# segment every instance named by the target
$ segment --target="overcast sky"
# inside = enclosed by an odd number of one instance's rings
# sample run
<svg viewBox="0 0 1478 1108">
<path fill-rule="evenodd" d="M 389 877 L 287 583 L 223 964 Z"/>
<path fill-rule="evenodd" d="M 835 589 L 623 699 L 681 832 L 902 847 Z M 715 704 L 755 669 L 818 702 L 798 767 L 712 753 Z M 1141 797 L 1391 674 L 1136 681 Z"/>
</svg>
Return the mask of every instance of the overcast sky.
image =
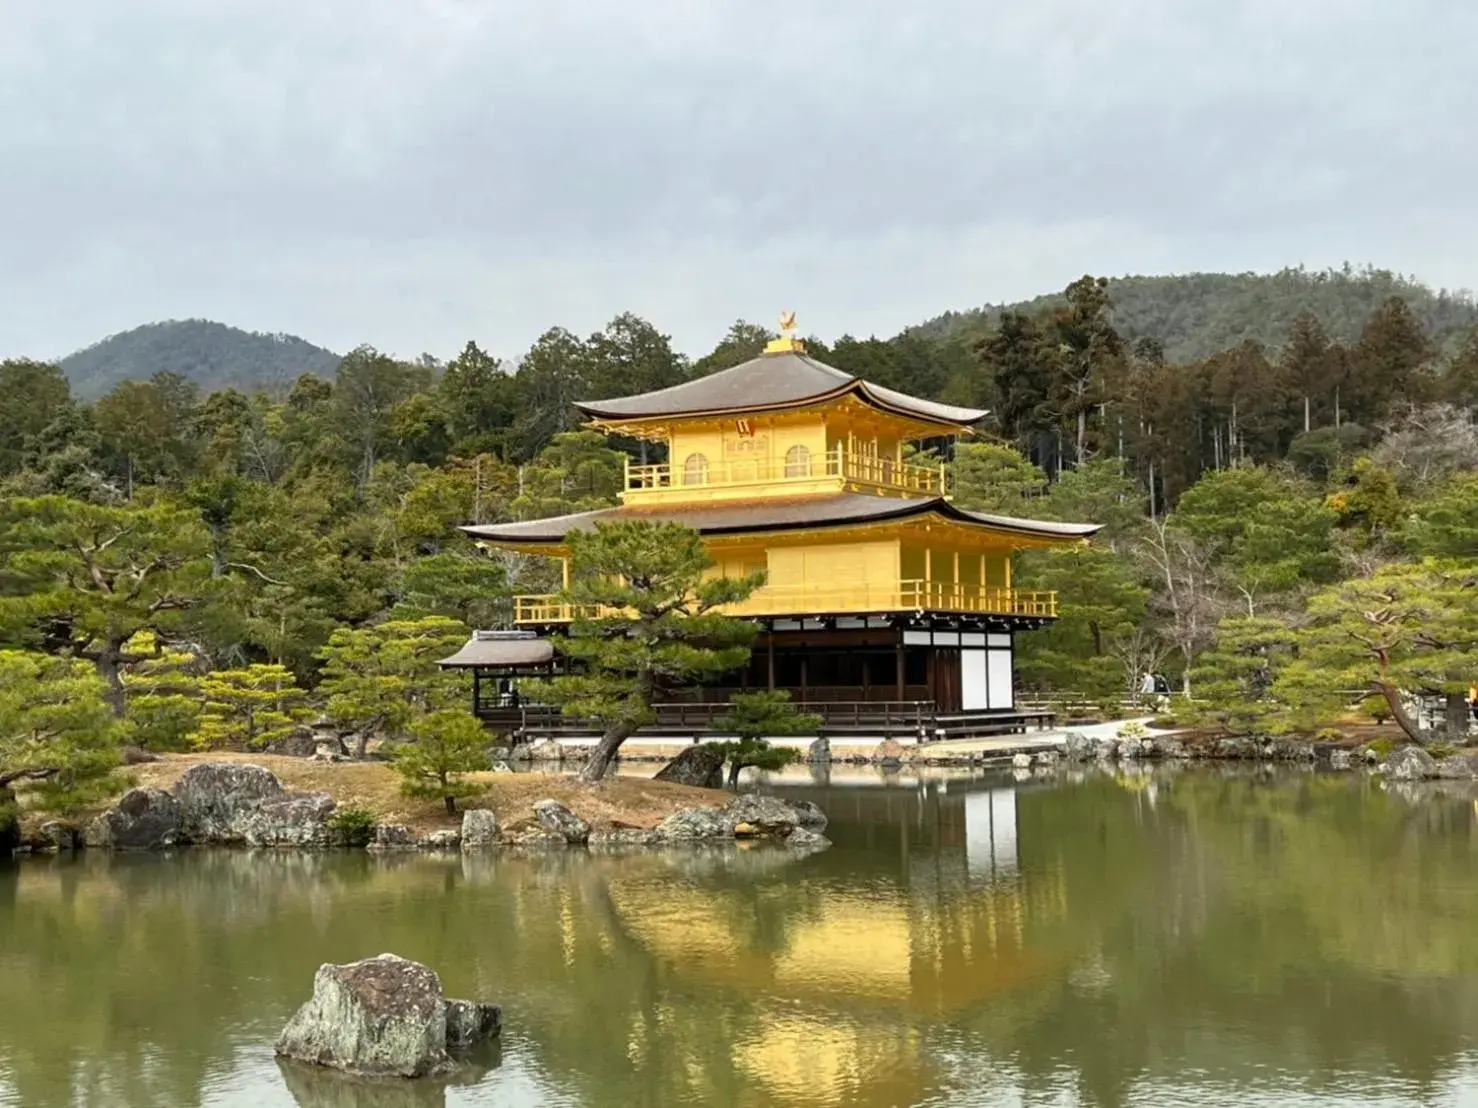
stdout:
<svg viewBox="0 0 1478 1108">
<path fill-rule="evenodd" d="M 803 331 L 888 334 L 936 313 L 1058 289 L 1076 276 L 1371 262 L 1453 288 L 1478 284 L 1478 7 L 1467 0 L 171 0 L 0 0 L 0 355 L 59 356 L 110 333 L 162 318 L 206 317 L 257 330 L 288 331 L 341 351 L 363 341 L 397 353 L 452 355 L 468 338 L 510 357 L 555 323 L 588 333 L 624 309 L 649 317 L 692 354 L 706 351 L 737 316 L 770 323 L 782 306 L 797 309 Z"/>
</svg>

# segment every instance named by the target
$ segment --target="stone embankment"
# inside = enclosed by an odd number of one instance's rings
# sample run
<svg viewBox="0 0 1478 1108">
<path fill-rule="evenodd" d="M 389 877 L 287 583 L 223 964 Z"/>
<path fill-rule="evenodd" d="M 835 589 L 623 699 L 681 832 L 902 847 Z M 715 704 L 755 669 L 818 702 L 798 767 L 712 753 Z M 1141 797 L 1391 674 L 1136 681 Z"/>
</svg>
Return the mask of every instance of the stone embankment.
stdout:
<svg viewBox="0 0 1478 1108">
<path fill-rule="evenodd" d="M 1298 763 L 1323 766 L 1335 770 L 1364 769 L 1393 781 L 1448 780 L 1478 780 L 1478 750 L 1442 751 L 1442 757 L 1435 757 L 1429 750 L 1413 744 L 1386 751 L 1376 745 L 1354 746 L 1333 742 L 1310 742 L 1274 736 L 1227 736 L 1190 743 L 1173 736 L 1127 736 L 1097 741 L 1077 733 L 1068 733 L 1059 752 L 1068 763 L 1119 762 L 1160 759 L 1182 761 L 1247 761 L 1263 763 Z M 1034 756 L 1017 755 L 1017 767 L 1056 763 L 1056 753 L 1046 751 Z"/>
<path fill-rule="evenodd" d="M 37 849 L 163 850 L 186 845 L 316 849 L 361 845 L 374 852 L 418 850 L 473 851 L 525 847 L 615 847 L 764 840 L 807 851 L 825 847 L 826 816 L 813 804 L 757 795 L 737 795 L 721 807 L 699 807 L 675 811 L 650 828 L 612 821 L 594 825 L 550 797 L 532 803 L 528 816 L 503 823 L 493 810 L 466 810 L 460 827 L 419 830 L 403 823 L 383 822 L 367 828 L 335 819 L 336 803 L 327 793 L 289 793 L 274 774 L 262 766 L 239 762 L 195 764 L 168 789 L 135 787 L 80 831 L 56 820 L 41 826 Z"/>
</svg>

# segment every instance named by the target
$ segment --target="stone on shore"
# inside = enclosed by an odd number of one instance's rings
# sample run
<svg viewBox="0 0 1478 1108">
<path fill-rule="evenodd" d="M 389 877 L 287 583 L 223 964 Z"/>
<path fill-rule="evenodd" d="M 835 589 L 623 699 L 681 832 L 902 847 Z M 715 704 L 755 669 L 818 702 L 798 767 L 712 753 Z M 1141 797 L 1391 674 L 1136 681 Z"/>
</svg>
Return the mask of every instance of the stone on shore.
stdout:
<svg viewBox="0 0 1478 1108">
<path fill-rule="evenodd" d="M 419 850 L 435 852 L 458 852 L 461 848 L 461 835 L 459 831 L 454 829 L 441 829 L 426 833 L 417 840 L 416 845 Z"/>
<path fill-rule="evenodd" d="M 155 850 L 173 847 L 182 840 L 182 815 L 180 803 L 171 794 L 155 788 L 134 788 L 124 794 L 113 808 L 97 817 L 87 827 L 83 840 L 88 847 L 121 850 Z"/>
<path fill-rule="evenodd" d="M 245 832 L 239 821 L 246 810 L 256 808 L 264 801 L 282 797 L 284 789 L 274 774 L 261 766 L 238 763 L 206 763 L 193 766 L 177 781 L 172 790 L 181 811 L 183 837 L 198 844 L 225 844 L 245 842 Z"/>
<path fill-rule="evenodd" d="M 563 847 L 568 845 L 568 841 L 562 832 L 548 829 L 536 819 L 531 818 L 517 821 L 504 827 L 500 834 L 500 841 L 506 845 L 524 847 Z"/>
<path fill-rule="evenodd" d="M 805 761 L 812 764 L 823 764 L 832 762 L 831 746 L 828 738 L 822 737 L 813 741 L 809 746 L 806 754 Z"/>
<path fill-rule="evenodd" d="M 573 845 L 585 844 L 589 838 L 591 830 L 590 824 L 577 816 L 561 803 L 552 799 L 545 799 L 534 803 L 533 810 L 537 821 L 545 830 L 563 836 L 566 842 Z"/>
<path fill-rule="evenodd" d="M 1469 779 L 1478 778 L 1478 752 L 1456 753 L 1435 763 L 1435 777 L 1446 779 Z"/>
<path fill-rule="evenodd" d="M 530 760 L 537 761 L 563 762 L 566 757 L 566 748 L 555 739 L 547 739 L 533 744 L 528 749 Z"/>
<path fill-rule="evenodd" d="M 293 847 L 318 849 L 331 846 L 331 835 L 328 820 L 335 808 L 335 801 L 326 794 L 284 794 L 244 808 L 237 812 L 233 820 L 233 828 L 247 845 L 258 847 Z"/>
<path fill-rule="evenodd" d="M 1331 768 L 1337 770 L 1346 770 L 1352 768 L 1354 756 L 1353 752 L 1347 749 L 1335 749 L 1330 752 L 1329 758 Z"/>
<path fill-rule="evenodd" d="M 1392 753 L 1384 765 L 1384 773 L 1389 780 L 1402 781 L 1413 781 L 1437 777 L 1437 766 L 1435 760 L 1425 751 L 1414 745 L 1408 745 Z"/>
<path fill-rule="evenodd" d="M 52 820 L 41 825 L 39 832 L 48 849 L 61 853 L 74 852 L 82 846 L 82 838 L 78 828 L 71 824 L 56 820 Z"/>
<path fill-rule="evenodd" d="M 702 743 L 693 745 L 684 749 L 655 775 L 655 779 L 688 786 L 714 789 L 721 788 L 723 784 L 724 754 L 717 744 Z"/>
<path fill-rule="evenodd" d="M 888 766 L 900 766 L 905 758 L 907 753 L 904 747 L 897 740 L 889 738 L 883 741 L 875 748 L 870 758 L 871 763 Z"/>
<path fill-rule="evenodd" d="M 712 809 L 693 809 L 676 813 L 662 820 L 652 832 L 653 842 L 670 842 L 732 839 L 734 835 L 734 819 L 726 813 Z"/>
<path fill-rule="evenodd" d="M 386 852 L 417 849 L 418 839 L 408 826 L 396 824 L 383 824 L 375 826 L 373 837 L 366 849 L 377 852 Z"/>
<path fill-rule="evenodd" d="M 439 977 L 426 966 L 389 953 L 347 965 L 324 964 L 315 974 L 313 996 L 290 1020 L 276 1043 L 276 1054 L 362 1076 L 416 1078 L 443 1075 L 456 1068 L 447 1048 L 466 1048 L 498 1033 L 501 1015 L 495 1006 L 446 999 Z"/>
<path fill-rule="evenodd" d="M 474 809 L 464 812 L 461 835 L 461 848 L 464 852 L 485 850 L 498 846 L 500 830 L 498 819 L 494 811 L 482 809 Z"/>
<path fill-rule="evenodd" d="M 1080 762 L 1092 760 L 1097 756 L 1099 744 L 1092 739 L 1078 732 L 1070 732 L 1065 735 L 1063 745 L 1063 756 L 1070 762 Z"/>
<path fill-rule="evenodd" d="M 758 794 L 746 794 L 736 798 L 727 805 L 724 812 L 734 825 L 734 833 L 778 837 L 788 836 L 798 827 L 805 825 L 820 829 L 825 827 L 826 817 L 813 805 L 808 805 L 806 811 L 778 797 Z M 742 833 L 741 826 L 753 829 Z"/>
</svg>

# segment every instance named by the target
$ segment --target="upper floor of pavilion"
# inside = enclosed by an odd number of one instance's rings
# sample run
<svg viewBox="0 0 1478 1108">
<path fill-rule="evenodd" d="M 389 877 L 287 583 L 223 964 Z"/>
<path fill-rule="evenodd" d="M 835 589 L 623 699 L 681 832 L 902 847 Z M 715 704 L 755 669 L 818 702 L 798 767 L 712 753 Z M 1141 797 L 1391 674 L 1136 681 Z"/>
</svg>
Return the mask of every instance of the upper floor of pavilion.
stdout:
<svg viewBox="0 0 1478 1108">
<path fill-rule="evenodd" d="M 909 459 L 909 443 L 968 434 L 988 412 L 921 399 L 869 382 L 811 358 L 794 334 L 794 316 L 782 316 L 783 333 L 757 359 L 672 387 L 629 397 L 576 403 L 595 429 L 665 445 L 668 461 L 649 465 L 627 463 L 622 500 L 629 504 L 691 504 L 850 492 L 907 497 L 947 495 L 946 472 L 942 463 L 919 465 Z"/>
</svg>

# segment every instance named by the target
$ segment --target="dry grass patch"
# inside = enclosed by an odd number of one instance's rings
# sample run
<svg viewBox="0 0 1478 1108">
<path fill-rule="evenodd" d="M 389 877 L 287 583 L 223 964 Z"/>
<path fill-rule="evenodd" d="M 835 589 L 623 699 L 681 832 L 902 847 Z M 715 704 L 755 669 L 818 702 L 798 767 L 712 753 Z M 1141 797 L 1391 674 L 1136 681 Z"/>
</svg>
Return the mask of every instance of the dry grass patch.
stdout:
<svg viewBox="0 0 1478 1108">
<path fill-rule="evenodd" d="M 727 802 L 728 794 L 640 778 L 612 777 L 595 786 L 584 786 L 567 774 L 531 772 L 469 775 L 484 791 L 462 802 L 463 807 L 492 809 L 504 823 L 531 817 L 533 803 L 546 798 L 556 799 L 596 827 L 615 824 L 648 828 L 677 811 L 699 807 L 717 807 Z M 448 817 L 441 801 L 407 799 L 400 794 L 400 778 L 387 764 L 376 762 L 316 763 L 297 758 L 263 754 L 215 753 L 165 756 L 162 761 L 129 768 L 138 785 L 168 789 L 193 765 L 214 762 L 235 762 L 259 765 L 273 772 L 290 791 L 328 793 L 340 808 L 362 808 L 374 813 L 380 822 L 404 824 L 421 831 L 460 826 L 460 817 Z"/>
</svg>

